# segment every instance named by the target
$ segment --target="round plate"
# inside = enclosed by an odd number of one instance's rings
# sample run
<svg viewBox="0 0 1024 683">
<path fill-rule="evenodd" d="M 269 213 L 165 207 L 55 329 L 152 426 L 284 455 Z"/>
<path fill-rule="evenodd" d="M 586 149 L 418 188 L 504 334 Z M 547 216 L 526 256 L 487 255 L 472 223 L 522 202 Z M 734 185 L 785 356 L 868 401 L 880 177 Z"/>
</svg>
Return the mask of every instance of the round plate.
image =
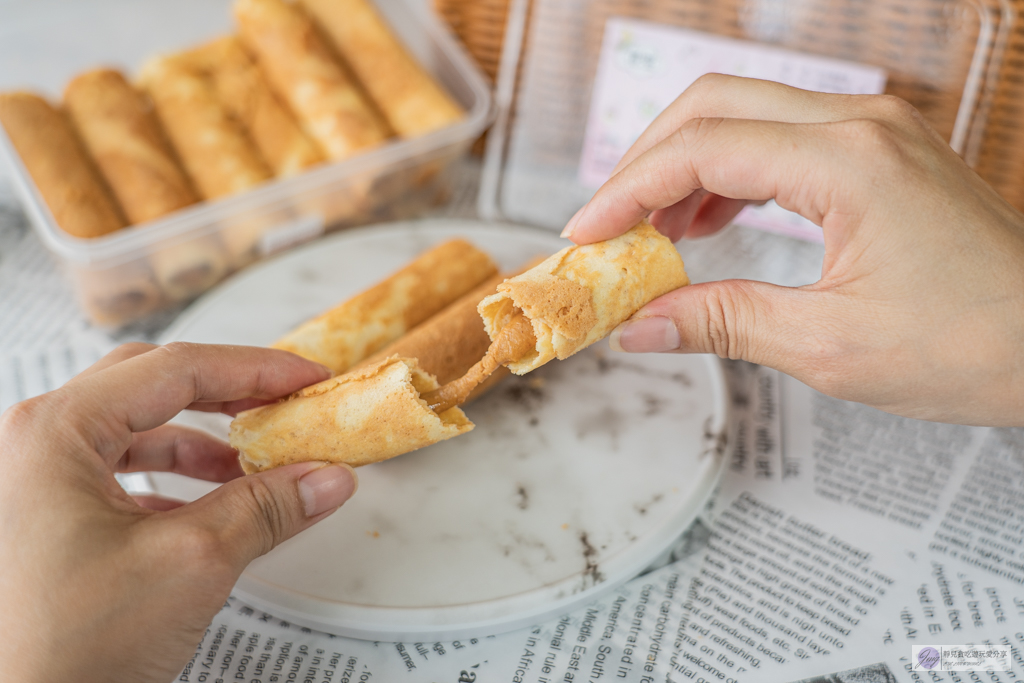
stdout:
<svg viewBox="0 0 1024 683">
<path fill-rule="evenodd" d="M 334 515 L 249 565 L 235 588 L 237 597 L 281 618 L 340 635 L 380 641 L 429 641 L 487 635 L 524 626 L 579 606 L 638 574 L 672 544 L 698 514 L 721 474 L 726 416 L 725 384 L 717 357 L 613 354 L 602 342 L 562 362 L 555 361 L 523 377 L 511 377 L 465 410 L 477 427 L 466 435 L 392 460 L 360 468 L 360 492 Z M 265 345 L 295 326 L 385 277 L 437 242 L 460 235 L 493 255 L 503 269 L 513 269 L 536 255 L 553 253 L 567 243 L 544 230 L 466 221 L 440 220 L 373 226 L 328 237 L 251 268 L 206 295 L 183 314 L 162 340 Z M 159 493 L 190 500 L 208 490 L 189 480 L 167 474 L 155 479 Z M 190 413 L 188 420 L 226 437 L 228 420 Z"/>
</svg>

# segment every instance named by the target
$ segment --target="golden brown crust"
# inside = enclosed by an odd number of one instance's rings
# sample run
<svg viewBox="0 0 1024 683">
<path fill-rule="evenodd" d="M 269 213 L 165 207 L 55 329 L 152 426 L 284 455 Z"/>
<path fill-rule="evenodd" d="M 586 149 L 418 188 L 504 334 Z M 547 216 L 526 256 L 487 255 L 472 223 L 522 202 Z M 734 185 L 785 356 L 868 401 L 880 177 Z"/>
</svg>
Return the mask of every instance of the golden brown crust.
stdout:
<svg viewBox="0 0 1024 683">
<path fill-rule="evenodd" d="M 504 276 L 498 275 L 490 278 L 482 284 L 383 349 L 355 365 L 349 372 L 355 372 L 392 355 L 417 359 L 420 367 L 436 377 L 439 383 L 444 384 L 462 375 L 487 352 L 490 341 L 476 308 L 481 300 L 496 291 L 496 287 L 504 280 Z"/>
<path fill-rule="evenodd" d="M 239 126 L 222 108 L 210 80 L 200 71 L 182 67 L 170 59 L 156 58 L 148 62 L 142 69 L 139 82 L 151 97 L 159 117 L 184 166 L 203 198 L 214 199 L 238 193 L 263 183 L 272 175 L 248 137 Z"/>
<path fill-rule="evenodd" d="M 469 291 L 497 272 L 496 267 L 488 255 L 463 239 L 454 239 L 441 244 L 422 254 L 405 267 L 379 283 L 299 327 L 272 345 L 323 364 L 338 373 L 344 372 L 360 361 L 383 348 Z"/>
<path fill-rule="evenodd" d="M 396 132 L 403 137 L 414 137 L 449 125 L 465 117 L 463 110 L 420 65 L 396 37 L 371 3 L 366 0 L 299 0 L 301 4 L 330 38 L 333 46 L 344 58 Z"/>
<path fill-rule="evenodd" d="M 131 223 L 139 223 L 151 220 L 196 202 L 198 198 L 170 148 L 148 102 L 125 79 L 121 73 L 106 68 L 81 74 L 70 82 L 65 91 L 65 103 L 75 127 Z"/>
<path fill-rule="evenodd" d="M 474 426 L 457 407 L 438 415 L 427 407 L 419 394 L 437 388 L 437 380 L 419 368 L 415 360 L 391 357 L 366 368 L 306 388 L 275 404 L 240 413 L 231 425 L 230 442 L 239 452 L 243 469 L 248 473 L 292 463 L 312 460 L 345 463 L 355 467 L 387 459 L 467 432 Z"/>
<path fill-rule="evenodd" d="M 690 283 L 681 259 L 673 244 L 645 220 L 623 235 L 607 241 L 564 249 L 527 272 L 500 285 L 498 293 L 482 300 L 478 309 L 492 340 L 508 321 L 514 309 L 520 309 L 530 318 L 537 341 L 535 354 L 508 365 L 515 374 L 523 374 L 555 358 L 564 359 L 606 336 L 618 325 L 654 298 Z"/>
<path fill-rule="evenodd" d="M 379 145 L 390 135 L 389 127 L 366 99 L 355 82 L 334 59 L 309 18 L 298 8 L 283 0 L 237 0 L 234 9 L 242 40 L 257 58 L 274 91 L 286 101 L 312 138 L 316 140 L 331 161 L 345 159 L 362 150 Z"/>
<path fill-rule="evenodd" d="M 125 221 L 113 198 L 63 113 L 35 94 L 26 92 L 0 93 L 0 121 L 20 158 L 59 226 L 70 235 L 83 238 L 99 237 L 124 227 Z"/>
<path fill-rule="evenodd" d="M 171 56 L 175 61 L 210 78 L 220 104 L 244 129 L 276 176 L 287 177 L 324 161 L 324 155 L 313 141 L 306 135 L 293 115 L 273 92 L 264 75 L 236 36 L 227 36 L 182 53 Z"/>
</svg>

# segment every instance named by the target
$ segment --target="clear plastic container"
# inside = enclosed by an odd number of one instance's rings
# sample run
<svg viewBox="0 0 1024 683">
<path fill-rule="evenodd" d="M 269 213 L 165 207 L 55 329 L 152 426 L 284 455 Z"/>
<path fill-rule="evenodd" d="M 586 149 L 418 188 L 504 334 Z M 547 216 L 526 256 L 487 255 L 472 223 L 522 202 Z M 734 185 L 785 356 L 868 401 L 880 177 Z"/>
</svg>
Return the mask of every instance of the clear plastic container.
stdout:
<svg viewBox="0 0 1024 683">
<path fill-rule="evenodd" d="M 117 326 L 194 297 L 235 270 L 255 260 L 339 227 L 412 216 L 447 197 L 447 168 L 464 154 L 491 120 L 491 96 L 483 76 L 423 2 L 415 0 L 376 0 L 376 5 L 411 52 L 466 110 L 466 117 L 454 125 L 417 138 L 397 140 L 342 162 L 323 164 L 295 177 L 273 181 L 232 197 L 197 204 L 147 223 L 133 226 L 104 237 L 86 240 L 72 237 L 60 230 L 0 126 L 0 154 L 28 215 L 46 245 L 66 268 L 85 311 L 97 324 Z M 231 31 L 230 0 L 186 0 L 182 3 L 93 0 L 69 5 L 44 2 L 32 8 L 13 8 L 0 32 L 0 89 L 29 88 L 57 98 L 64 84 L 77 73 L 98 65 L 112 65 L 132 74 L 148 55 L 186 48 Z"/>
<path fill-rule="evenodd" d="M 480 214 L 559 229 L 592 196 L 594 189 L 580 184 L 578 171 L 603 36 L 608 17 L 628 17 L 786 48 L 802 52 L 880 67 L 888 73 L 887 91 L 911 102 L 973 167 L 977 159 L 1008 35 L 1020 23 L 1011 0 L 613 0 L 512 0 L 496 91 L 497 119 L 489 135 L 479 202 Z"/>
</svg>

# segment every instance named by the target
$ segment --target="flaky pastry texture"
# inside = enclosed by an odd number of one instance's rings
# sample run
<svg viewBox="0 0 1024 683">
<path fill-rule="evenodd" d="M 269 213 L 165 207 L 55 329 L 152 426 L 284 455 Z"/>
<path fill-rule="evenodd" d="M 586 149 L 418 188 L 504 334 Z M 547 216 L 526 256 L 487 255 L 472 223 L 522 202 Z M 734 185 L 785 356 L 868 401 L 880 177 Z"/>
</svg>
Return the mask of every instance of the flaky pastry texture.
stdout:
<svg viewBox="0 0 1024 683">
<path fill-rule="evenodd" d="M 229 442 L 239 451 L 240 464 L 247 474 L 297 462 L 316 461 L 343 463 L 356 467 L 388 459 L 453 437 L 471 430 L 473 426 L 459 407 L 436 414 L 419 396 L 439 387 L 436 378 L 420 369 L 416 360 L 393 356 L 361 370 L 330 379 L 305 388 L 278 403 L 242 412 L 231 423 Z"/>
</svg>

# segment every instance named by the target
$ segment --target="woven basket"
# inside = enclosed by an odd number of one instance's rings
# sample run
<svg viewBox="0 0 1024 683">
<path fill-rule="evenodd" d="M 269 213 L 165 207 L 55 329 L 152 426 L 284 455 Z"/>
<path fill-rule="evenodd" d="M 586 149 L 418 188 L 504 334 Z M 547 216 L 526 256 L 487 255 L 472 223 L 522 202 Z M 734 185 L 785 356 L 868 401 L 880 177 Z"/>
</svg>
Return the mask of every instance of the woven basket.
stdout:
<svg viewBox="0 0 1024 683">
<path fill-rule="evenodd" d="M 1010 32 L 994 92 L 987 125 L 974 168 L 986 180 L 1005 198 L 1019 210 L 1024 210 L 1024 20 L 1024 0 L 1012 0 L 1018 17 Z"/>
<path fill-rule="evenodd" d="M 901 0 L 893 3 L 868 0 L 822 0 L 812 3 L 788 3 L 776 0 L 532 0 L 530 13 L 542 15 L 544 27 L 557 27 L 579 16 L 581 4 L 589 4 L 588 21 L 570 64 L 555 57 L 567 53 L 565 32 L 528 28 L 525 48 L 554 56 L 534 92 L 547 102 L 539 103 L 550 121 L 565 120 L 565 127 L 555 126 L 544 143 L 560 150 L 579 145 L 579 103 L 565 103 L 558 95 L 569 85 L 593 77 L 607 16 L 627 16 L 739 38 L 768 42 L 797 50 L 880 66 L 889 73 L 887 91 L 912 103 L 947 140 L 953 140 L 976 170 L 1013 204 L 1024 211 L 1024 21 L 1024 0 L 1012 0 L 1019 16 L 1012 18 L 1002 66 L 979 93 L 977 107 L 988 125 L 969 130 L 954 130 L 963 92 L 957 87 L 939 87 L 941 83 L 964 84 L 981 27 L 975 9 L 950 0 Z M 509 0 L 435 0 L 436 6 L 492 81 L 496 79 Z M 992 3 L 992 19 L 1007 27 L 1007 17 Z"/>
</svg>

